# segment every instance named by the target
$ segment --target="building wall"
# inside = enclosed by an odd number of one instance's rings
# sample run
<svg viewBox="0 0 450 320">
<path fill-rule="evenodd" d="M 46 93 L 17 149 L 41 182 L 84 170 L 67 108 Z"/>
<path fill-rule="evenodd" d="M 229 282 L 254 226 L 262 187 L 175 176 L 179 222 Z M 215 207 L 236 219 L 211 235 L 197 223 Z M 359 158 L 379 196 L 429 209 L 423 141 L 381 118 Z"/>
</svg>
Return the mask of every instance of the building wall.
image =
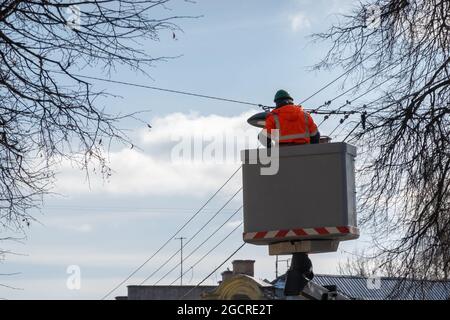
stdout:
<svg viewBox="0 0 450 320">
<path fill-rule="evenodd" d="M 211 291 L 217 287 L 215 286 L 201 286 L 197 287 L 193 286 L 128 286 L 128 300 L 176 300 L 180 299 L 187 300 L 201 300 L 201 294 L 207 291 Z M 187 294 L 190 290 L 191 292 Z"/>
</svg>

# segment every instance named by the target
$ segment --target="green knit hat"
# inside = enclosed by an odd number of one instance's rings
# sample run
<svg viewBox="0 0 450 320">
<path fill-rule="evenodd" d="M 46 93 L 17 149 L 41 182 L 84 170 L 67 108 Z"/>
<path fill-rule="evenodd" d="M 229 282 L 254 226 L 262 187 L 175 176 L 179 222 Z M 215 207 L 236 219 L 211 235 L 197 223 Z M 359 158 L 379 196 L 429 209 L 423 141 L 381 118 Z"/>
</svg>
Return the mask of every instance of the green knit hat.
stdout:
<svg viewBox="0 0 450 320">
<path fill-rule="evenodd" d="M 290 99 L 293 100 L 293 99 L 287 91 L 283 90 L 278 90 L 275 95 L 274 100 L 274 102 L 276 102 L 280 100 Z"/>
</svg>

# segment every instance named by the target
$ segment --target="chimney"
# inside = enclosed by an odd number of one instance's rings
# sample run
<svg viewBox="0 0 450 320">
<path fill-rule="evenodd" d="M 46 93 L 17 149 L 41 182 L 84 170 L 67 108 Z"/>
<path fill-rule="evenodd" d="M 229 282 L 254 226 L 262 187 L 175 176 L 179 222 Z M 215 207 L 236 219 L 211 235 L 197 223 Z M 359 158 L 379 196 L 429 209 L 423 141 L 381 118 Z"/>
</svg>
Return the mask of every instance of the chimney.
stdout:
<svg viewBox="0 0 450 320">
<path fill-rule="evenodd" d="M 222 282 L 232 277 L 233 276 L 233 272 L 230 270 L 226 270 L 221 273 L 222 278 Z"/>
<path fill-rule="evenodd" d="M 254 266 L 255 260 L 234 260 L 233 262 L 232 260 L 233 269 L 233 273 L 234 275 L 239 274 L 243 274 L 254 277 Z"/>
</svg>

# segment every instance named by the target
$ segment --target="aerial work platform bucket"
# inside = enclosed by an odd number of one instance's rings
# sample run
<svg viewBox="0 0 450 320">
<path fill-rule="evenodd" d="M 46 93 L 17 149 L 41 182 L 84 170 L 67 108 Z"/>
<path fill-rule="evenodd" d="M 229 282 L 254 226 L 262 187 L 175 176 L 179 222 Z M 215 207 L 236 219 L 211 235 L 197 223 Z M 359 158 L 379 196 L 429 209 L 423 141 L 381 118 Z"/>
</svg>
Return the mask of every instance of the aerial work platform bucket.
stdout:
<svg viewBox="0 0 450 320">
<path fill-rule="evenodd" d="M 355 239 L 359 237 L 359 232 L 357 228 L 356 215 L 354 160 L 356 153 L 356 147 L 345 143 L 325 143 L 321 144 L 285 146 L 279 149 L 279 162 L 278 173 L 271 175 L 261 175 L 261 168 L 266 167 L 261 163 L 267 163 L 267 155 L 262 154 L 256 150 L 242 150 L 241 155 L 243 166 L 244 241 L 250 243 L 258 245 L 268 245 L 274 249 L 271 254 L 287 254 L 291 252 L 319 252 L 336 251 L 339 241 Z"/>
</svg>

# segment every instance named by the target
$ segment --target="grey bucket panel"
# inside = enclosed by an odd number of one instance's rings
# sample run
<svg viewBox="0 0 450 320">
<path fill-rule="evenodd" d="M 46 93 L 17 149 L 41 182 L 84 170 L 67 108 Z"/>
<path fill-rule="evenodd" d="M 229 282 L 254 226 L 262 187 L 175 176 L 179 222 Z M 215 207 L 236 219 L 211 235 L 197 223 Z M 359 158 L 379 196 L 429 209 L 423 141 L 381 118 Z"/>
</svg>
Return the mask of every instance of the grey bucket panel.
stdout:
<svg viewBox="0 0 450 320">
<path fill-rule="evenodd" d="M 279 148 L 279 154 L 280 158 L 289 157 L 308 156 L 328 154 L 347 154 L 355 158 L 357 154 L 356 147 L 345 143 L 325 143 L 323 144 L 313 144 L 293 146 L 287 146 Z M 241 150 L 241 161 L 244 163 L 248 163 L 254 160 L 258 159 L 258 149 L 251 149 L 247 150 Z M 262 152 L 265 153 L 265 148 Z"/>
<path fill-rule="evenodd" d="M 278 175 L 260 175 L 261 165 L 243 163 L 243 171 L 244 233 L 312 228 L 351 226 L 356 228 L 354 167 L 354 157 L 356 153 L 356 148 L 344 143 L 333 143 L 329 144 L 305 145 L 285 147 L 280 148 L 279 168 Z M 243 160 L 256 159 L 254 150 L 245 150 L 241 155 Z M 280 241 L 280 239 L 265 238 L 255 241 L 260 244 L 266 244 Z M 313 238 L 331 238 L 320 235 Z"/>
</svg>

